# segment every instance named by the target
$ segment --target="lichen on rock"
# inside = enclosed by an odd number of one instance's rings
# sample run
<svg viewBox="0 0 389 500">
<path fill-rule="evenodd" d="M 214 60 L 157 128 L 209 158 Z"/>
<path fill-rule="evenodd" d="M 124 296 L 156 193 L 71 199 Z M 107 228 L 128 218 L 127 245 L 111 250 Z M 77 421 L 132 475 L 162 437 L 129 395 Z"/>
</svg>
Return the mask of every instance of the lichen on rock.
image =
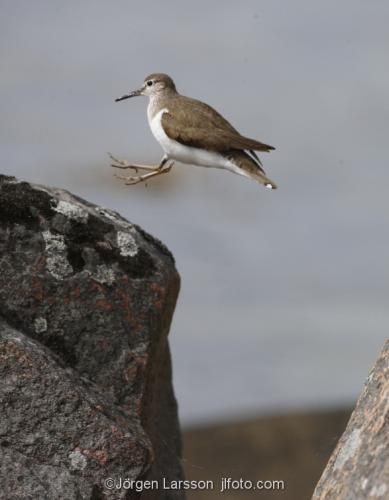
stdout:
<svg viewBox="0 0 389 500">
<path fill-rule="evenodd" d="M 109 492 L 102 483 L 103 478 L 115 473 L 124 478 L 182 480 L 180 433 L 171 377 L 170 355 L 167 336 L 179 288 L 179 278 L 172 256 L 163 244 L 114 212 L 94 205 L 63 190 L 21 182 L 0 175 L 0 386 L 3 404 L 0 428 L 0 465 L 4 498 L 53 498 L 80 499 L 125 498 L 128 492 Z M 160 500 L 173 498 L 164 494 L 158 491 Z M 177 492 L 174 498 L 183 500 L 184 492 Z"/>
</svg>

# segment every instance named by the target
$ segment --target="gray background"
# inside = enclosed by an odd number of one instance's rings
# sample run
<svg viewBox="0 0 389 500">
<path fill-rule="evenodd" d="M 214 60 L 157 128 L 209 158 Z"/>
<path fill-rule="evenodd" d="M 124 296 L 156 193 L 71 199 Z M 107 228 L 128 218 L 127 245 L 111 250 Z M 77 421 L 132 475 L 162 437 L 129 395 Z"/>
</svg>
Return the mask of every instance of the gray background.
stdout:
<svg viewBox="0 0 389 500">
<path fill-rule="evenodd" d="M 0 23 L 1 78 L 1 171 L 30 181 L 64 187 L 94 202 L 113 208 L 161 239 L 174 251 L 183 286 L 171 333 L 176 391 L 184 424 L 253 413 L 353 403 L 387 333 L 389 320 L 388 216 L 389 6 L 387 1 L 331 0 L 187 2 L 179 1 L 2 1 Z M 140 162 L 158 162 L 162 152 L 147 127 L 145 97 L 114 104 L 113 99 L 140 85 L 146 75 L 157 70 L 171 74 L 182 93 L 207 101 L 223 113 L 242 133 L 274 145 L 278 150 L 262 157 L 268 174 L 281 186 L 275 193 L 228 172 L 177 165 L 169 175 L 145 186 L 125 187 L 113 178 L 106 151 Z"/>
</svg>

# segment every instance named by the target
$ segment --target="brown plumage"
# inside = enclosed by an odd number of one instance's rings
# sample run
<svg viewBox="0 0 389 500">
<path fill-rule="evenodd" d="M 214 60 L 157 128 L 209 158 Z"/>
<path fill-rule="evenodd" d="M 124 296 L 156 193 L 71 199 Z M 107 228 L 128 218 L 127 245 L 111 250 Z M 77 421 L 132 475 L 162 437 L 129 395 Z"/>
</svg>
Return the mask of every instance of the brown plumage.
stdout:
<svg viewBox="0 0 389 500">
<path fill-rule="evenodd" d="M 183 96 L 179 96 L 179 105 L 175 107 L 174 98 L 169 100 L 169 111 L 174 109 L 174 118 L 171 113 L 164 113 L 162 120 L 162 124 L 167 135 L 172 139 L 189 146 L 198 147 L 212 151 L 222 152 L 231 149 L 266 151 L 267 152 L 274 150 L 274 147 L 252 139 L 243 136 L 222 116 L 214 109 L 208 105 L 200 101 Z"/>
<path fill-rule="evenodd" d="M 212 107 L 200 101 L 177 94 L 179 98 L 179 105 L 175 105 L 174 101 L 177 97 L 169 96 L 169 102 L 165 104 L 162 96 L 157 104 L 161 107 L 169 106 L 169 112 L 164 113 L 162 120 L 163 129 L 169 138 L 187 146 L 195 147 L 217 152 L 234 162 L 237 166 L 265 185 L 270 185 L 273 189 L 277 188 L 276 184 L 266 176 L 260 160 L 255 151 L 269 152 L 275 148 L 269 145 L 241 135 L 227 120 Z M 188 106 L 182 106 L 183 102 Z"/>
</svg>

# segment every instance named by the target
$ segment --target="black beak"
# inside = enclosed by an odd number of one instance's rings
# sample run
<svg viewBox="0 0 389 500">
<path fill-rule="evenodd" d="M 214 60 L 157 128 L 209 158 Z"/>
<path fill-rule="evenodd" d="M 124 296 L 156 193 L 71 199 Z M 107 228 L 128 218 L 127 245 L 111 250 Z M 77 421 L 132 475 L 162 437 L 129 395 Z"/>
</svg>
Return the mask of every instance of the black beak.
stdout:
<svg viewBox="0 0 389 500">
<path fill-rule="evenodd" d="M 123 95 L 122 97 L 115 99 L 115 102 L 118 102 L 132 97 L 139 96 L 141 91 L 140 90 L 136 90 L 126 95 Z"/>
</svg>

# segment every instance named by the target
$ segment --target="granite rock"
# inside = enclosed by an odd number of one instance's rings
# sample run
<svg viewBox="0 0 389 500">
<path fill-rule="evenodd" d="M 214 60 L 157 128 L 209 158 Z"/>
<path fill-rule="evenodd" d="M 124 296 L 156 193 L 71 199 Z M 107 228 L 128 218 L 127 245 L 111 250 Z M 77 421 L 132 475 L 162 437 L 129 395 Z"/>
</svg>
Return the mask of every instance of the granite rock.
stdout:
<svg viewBox="0 0 389 500">
<path fill-rule="evenodd" d="M 150 492 L 135 492 L 131 489 L 111 491 L 102 482 L 110 475 L 124 479 L 182 479 L 180 433 L 172 384 L 170 355 L 167 337 L 179 289 L 179 278 L 172 255 L 163 244 L 111 210 L 91 204 L 65 191 L 18 181 L 13 178 L 0 176 L 0 257 L 1 403 L 0 444 L 3 457 L 1 474 L 6 486 L 0 493 L 0 498 L 94 498 L 149 498 Z M 184 498 L 183 492 L 158 492 L 158 498 Z"/>
<path fill-rule="evenodd" d="M 375 499 L 389 499 L 389 448 L 388 444 L 389 430 L 389 341 L 388 339 L 367 380 L 346 428 L 333 453 L 313 494 L 312 500 L 352 500 Z"/>
</svg>

